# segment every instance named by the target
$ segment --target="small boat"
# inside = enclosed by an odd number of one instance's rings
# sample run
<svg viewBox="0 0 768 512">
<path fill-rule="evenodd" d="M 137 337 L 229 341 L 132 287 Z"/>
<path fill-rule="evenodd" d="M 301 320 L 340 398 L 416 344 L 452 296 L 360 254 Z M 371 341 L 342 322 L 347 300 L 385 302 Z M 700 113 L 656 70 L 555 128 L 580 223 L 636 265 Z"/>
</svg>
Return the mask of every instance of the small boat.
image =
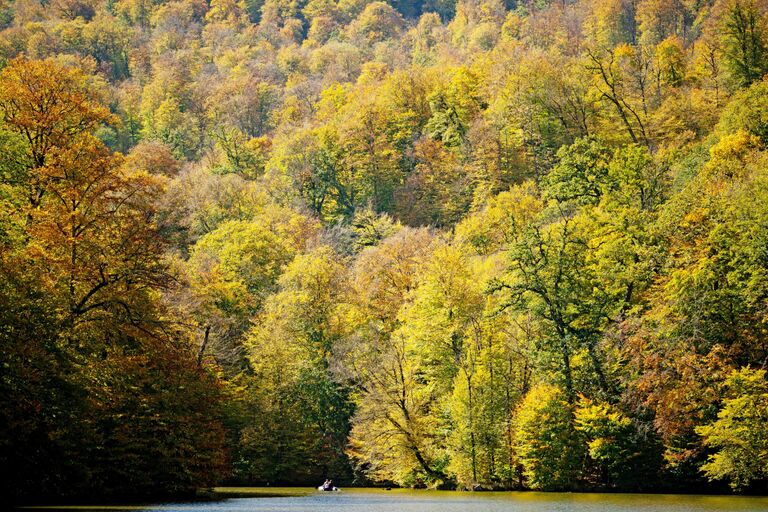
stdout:
<svg viewBox="0 0 768 512">
<path fill-rule="evenodd" d="M 330 492 L 333 491 L 340 491 L 340 489 L 334 486 L 324 487 L 326 486 L 320 485 L 322 486 L 318 486 L 317 490 L 320 491 Z"/>
</svg>

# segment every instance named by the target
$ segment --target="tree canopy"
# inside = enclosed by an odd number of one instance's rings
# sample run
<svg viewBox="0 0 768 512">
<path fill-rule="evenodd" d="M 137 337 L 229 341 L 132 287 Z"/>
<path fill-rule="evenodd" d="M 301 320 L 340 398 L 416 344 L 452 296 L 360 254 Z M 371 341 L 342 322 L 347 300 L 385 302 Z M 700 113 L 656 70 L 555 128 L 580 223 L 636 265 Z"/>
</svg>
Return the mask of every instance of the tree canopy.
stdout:
<svg viewBox="0 0 768 512">
<path fill-rule="evenodd" d="M 0 485 L 9 500 L 183 496 L 216 483 L 315 485 L 328 476 L 346 484 L 384 484 L 416 487 L 561 490 L 766 492 L 768 307 L 768 4 L 764 0 L 642 1 L 354 0 L 27 0 L 0 3 L 0 465 L 14 470 Z"/>
</svg>

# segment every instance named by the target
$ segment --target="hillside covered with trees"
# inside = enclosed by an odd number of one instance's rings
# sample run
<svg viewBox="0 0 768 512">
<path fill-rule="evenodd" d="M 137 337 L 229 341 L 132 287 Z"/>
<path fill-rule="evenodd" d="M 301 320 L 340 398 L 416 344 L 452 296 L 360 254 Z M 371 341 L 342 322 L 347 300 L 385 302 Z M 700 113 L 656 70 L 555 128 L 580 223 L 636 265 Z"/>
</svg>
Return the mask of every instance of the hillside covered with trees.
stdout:
<svg viewBox="0 0 768 512">
<path fill-rule="evenodd" d="M 1 0 L 0 13 L 0 440 L 1 494 L 14 500 L 178 496 L 216 483 L 318 485 L 326 475 L 345 483 L 451 488 L 660 491 L 721 490 L 768 493 L 768 71 L 768 3 L 763 0 L 457 0 Z"/>
</svg>

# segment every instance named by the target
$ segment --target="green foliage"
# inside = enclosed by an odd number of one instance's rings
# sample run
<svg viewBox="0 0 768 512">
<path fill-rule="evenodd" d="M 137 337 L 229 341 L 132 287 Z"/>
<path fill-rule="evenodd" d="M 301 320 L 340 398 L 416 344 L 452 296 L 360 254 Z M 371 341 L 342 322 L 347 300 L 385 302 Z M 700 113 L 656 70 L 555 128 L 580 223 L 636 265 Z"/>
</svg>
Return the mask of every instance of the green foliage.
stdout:
<svg viewBox="0 0 768 512">
<path fill-rule="evenodd" d="M 464 143 L 469 124 L 474 116 L 484 107 L 479 92 L 480 85 L 478 76 L 472 71 L 466 68 L 460 68 L 455 72 L 450 81 L 443 90 L 436 90 L 428 99 L 432 114 L 425 128 L 428 135 L 433 138 L 441 140 L 447 147 L 457 147 Z"/>
<path fill-rule="evenodd" d="M 531 389 L 516 412 L 515 423 L 515 447 L 529 485 L 534 489 L 549 490 L 572 490 L 578 488 L 583 475 L 585 452 L 580 432 L 575 427 L 573 406 L 569 404 L 561 390 L 551 385 L 542 384 Z"/>
<path fill-rule="evenodd" d="M 580 204 L 599 202 L 604 191 L 609 184 L 608 164 L 611 156 L 609 150 L 598 141 L 586 139 L 579 139 L 572 145 L 559 151 L 557 155 L 559 161 L 544 179 L 542 186 L 546 197 L 554 199 L 561 203 L 574 201 Z"/>
<path fill-rule="evenodd" d="M 18 470 L 3 485 L 17 499 L 33 496 L 38 481 L 47 496 L 82 495 L 87 481 L 103 494 L 179 492 L 218 482 L 314 484 L 324 477 L 436 487 L 487 488 L 709 490 L 704 475 L 764 492 L 759 416 L 763 391 L 753 370 L 733 370 L 765 366 L 768 325 L 768 183 L 765 74 L 768 69 L 765 1 L 740 0 L 704 2 L 593 0 L 574 2 L 299 0 L 57 0 L 47 1 L 0 1 L 0 303 L 0 465 Z"/>
<path fill-rule="evenodd" d="M 190 258 L 190 263 L 196 271 L 196 277 L 200 282 L 201 286 L 214 287 L 218 281 L 226 283 L 225 287 L 231 290 L 213 294 L 215 303 L 225 309 L 232 307 L 238 302 L 237 296 L 252 295 L 259 299 L 265 297 L 271 284 L 275 282 L 280 274 L 282 265 L 288 262 L 291 249 L 270 230 L 258 223 L 243 221 L 230 221 L 224 223 L 214 231 L 201 238 L 196 244 Z"/>
<path fill-rule="evenodd" d="M 376 245 L 381 241 L 397 233 L 403 227 L 398 223 L 394 222 L 387 214 L 377 216 L 372 210 L 367 209 L 358 211 L 352 221 L 352 230 L 355 236 L 355 249 L 361 249 Z"/>
<path fill-rule="evenodd" d="M 762 80 L 753 84 L 748 88 L 738 92 L 726 106 L 720 119 L 719 129 L 726 133 L 733 133 L 739 130 L 743 130 L 760 138 L 763 144 L 768 144 L 768 99 L 768 82 Z"/>
<path fill-rule="evenodd" d="M 247 345 L 252 375 L 246 401 L 258 414 L 242 429 L 239 455 L 248 463 L 240 465 L 236 478 L 264 483 L 279 482 L 300 482 L 308 484 L 332 474 L 337 478 L 348 477 L 349 466 L 344 451 L 352 408 L 346 388 L 333 380 L 329 370 L 332 348 L 338 336 L 339 323 L 335 317 L 334 297 L 342 287 L 342 267 L 329 247 L 319 247 L 312 252 L 298 257 L 289 265 L 280 279 L 280 291 L 270 297 L 249 336 Z"/>
<path fill-rule="evenodd" d="M 84 72 L 53 62 L 16 59 L 0 74 L 0 107 L 8 130 L 19 135 L 3 137 L 5 163 L 3 171 L 0 277 L 0 299 L 4 304 L 0 333 L 3 403 L 0 425 L 0 459 L 5 467 L 15 467 L 17 476 L 3 482 L 2 491 L 9 501 L 46 498 L 81 497 L 94 491 L 113 499 L 133 496 L 182 495 L 216 482 L 226 470 L 219 381 L 212 373 L 195 363 L 184 331 L 166 320 L 160 294 L 169 284 L 164 248 L 154 223 L 155 203 L 162 189 L 161 178 L 126 163 L 121 155 L 110 152 L 92 133 L 101 122 L 113 120 Z"/>
<path fill-rule="evenodd" d="M 667 188 L 665 169 L 654 161 L 652 154 L 644 147 L 636 145 L 631 145 L 623 148 L 615 153 L 609 165 L 607 181 L 611 184 L 610 196 L 606 198 L 608 202 L 617 201 L 620 205 L 640 211 L 647 212 L 655 210 L 665 199 L 664 195 Z"/>
<path fill-rule="evenodd" d="M 389 4 L 381 1 L 375 1 L 367 4 L 364 10 L 349 24 L 348 31 L 350 37 L 362 44 L 374 44 L 394 37 L 401 32 L 404 26 L 402 18 L 398 12 Z"/>
<path fill-rule="evenodd" d="M 349 333 L 338 346 L 339 355 L 343 358 L 342 375 L 367 384 L 365 391 L 359 395 L 350 437 L 349 455 L 361 465 L 367 466 L 366 473 L 374 478 L 393 481 L 407 485 L 438 485 L 448 479 L 445 473 L 446 457 L 440 450 L 441 440 L 432 434 L 440 420 L 433 408 L 438 397 L 433 391 L 433 385 L 421 378 L 421 365 L 418 355 L 407 346 L 406 333 L 398 332 L 400 308 L 405 304 L 408 292 L 416 286 L 418 277 L 415 273 L 431 254 L 433 239 L 427 230 L 402 229 L 394 236 L 362 252 L 353 270 L 348 307 L 342 308 Z"/>
<path fill-rule="evenodd" d="M 766 48 L 768 36 L 765 25 L 764 16 L 753 1 L 734 0 L 728 3 L 724 17 L 723 26 L 724 53 L 725 63 L 736 81 L 743 86 L 748 86 L 762 77 L 768 69 L 768 61 L 766 57 Z"/>
<path fill-rule="evenodd" d="M 582 397 L 575 413 L 575 429 L 581 432 L 585 440 L 590 460 L 597 468 L 597 477 L 606 486 L 626 489 L 645 489 L 657 484 L 657 477 L 653 472 L 658 465 L 658 451 L 652 440 L 644 439 L 630 417 L 624 414 L 614 406 L 604 403 L 596 403 Z"/>
<path fill-rule="evenodd" d="M 717 450 L 701 468 L 710 479 L 727 479 L 734 489 L 746 488 L 752 481 L 765 478 L 768 473 L 768 468 L 765 462 L 765 455 L 768 448 L 768 437 L 764 426 L 768 420 L 768 384 L 765 378 L 766 370 L 754 370 L 747 367 L 732 372 L 724 383 L 727 389 L 726 397 L 714 423 L 697 427 L 697 433 L 703 437 L 705 444 Z"/>
</svg>

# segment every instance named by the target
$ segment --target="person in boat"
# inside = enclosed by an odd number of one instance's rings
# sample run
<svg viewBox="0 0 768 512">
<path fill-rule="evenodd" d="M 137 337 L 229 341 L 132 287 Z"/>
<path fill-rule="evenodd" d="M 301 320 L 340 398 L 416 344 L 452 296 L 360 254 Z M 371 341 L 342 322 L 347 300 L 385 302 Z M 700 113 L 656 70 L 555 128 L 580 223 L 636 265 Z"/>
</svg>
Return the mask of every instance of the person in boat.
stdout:
<svg viewBox="0 0 768 512">
<path fill-rule="evenodd" d="M 335 490 L 331 479 L 326 479 L 324 483 L 321 487 L 323 491 L 331 491 Z"/>
</svg>

